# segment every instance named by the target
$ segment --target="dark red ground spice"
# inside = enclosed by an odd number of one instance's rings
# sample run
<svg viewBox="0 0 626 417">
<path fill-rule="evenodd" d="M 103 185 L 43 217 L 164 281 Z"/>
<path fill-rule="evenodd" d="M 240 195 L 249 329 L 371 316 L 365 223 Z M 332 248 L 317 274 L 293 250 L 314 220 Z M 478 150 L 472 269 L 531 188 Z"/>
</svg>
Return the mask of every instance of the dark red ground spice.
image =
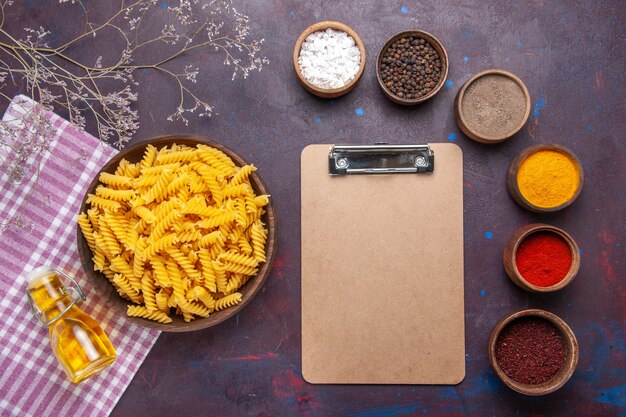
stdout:
<svg viewBox="0 0 626 417">
<path fill-rule="evenodd" d="M 551 232 L 534 232 L 523 239 L 519 245 L 516 254 L 515 260 L 517 268 L 524 279 L 534 285 L 542 287 L 547 287 L 555 285 L 565 277 L 571 268 L 572 260 L 572 256 L 570 248 L 566 241 L 561 236 Z"/>
<path fill-rule="evenodd" d="M 565 363 L 567 355 L 567 349 L 565 341 L 557 328 L 550 322 L 542 318 L 529 316 L 516 319 L 507 325 L 500 334 L 496 342 L 495 355 L 497 363 L 507 376 L 520 383 L 536 385 L 546 382 L 553 378 Z"/>
</svg>

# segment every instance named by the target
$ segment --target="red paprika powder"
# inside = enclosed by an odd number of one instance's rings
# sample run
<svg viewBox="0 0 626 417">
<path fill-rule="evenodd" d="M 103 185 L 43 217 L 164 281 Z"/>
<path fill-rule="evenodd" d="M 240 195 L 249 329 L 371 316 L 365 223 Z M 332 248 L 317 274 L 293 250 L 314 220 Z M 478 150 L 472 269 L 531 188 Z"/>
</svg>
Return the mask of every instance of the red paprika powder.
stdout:
<svg viewBox="0 0 626 417">
<path fill-rule="evenodd" d="M 518 247 L 515 258 L 517 268 L 524 279 L 534 285 L 542 287 L 549 287 L 554 285 L 561 281 L 567 274 L 571 268 L 572 260 L 572 255 L 571 250 L 568 244 L 560 235 L 550 232 L 539 231 L 531 234 L 524 238 Z"/>
</svg>

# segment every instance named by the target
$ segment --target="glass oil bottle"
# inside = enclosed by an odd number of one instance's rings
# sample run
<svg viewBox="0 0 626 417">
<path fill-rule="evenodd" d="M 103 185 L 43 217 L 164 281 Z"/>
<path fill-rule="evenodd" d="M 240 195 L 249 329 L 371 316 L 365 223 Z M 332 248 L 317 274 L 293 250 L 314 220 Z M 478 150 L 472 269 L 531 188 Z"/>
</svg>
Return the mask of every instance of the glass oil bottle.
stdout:
<svg viewBox="0 0 626 417">
<path fill-rule="evenodd" d="M 69 276 L 58 270 L 44 266 L 34 269 L 26 278 L 28 284 L 26 292 L 34 315 L 45 325 L 49 328 L 49 336 L 53 352 L 61 364 L 69 380 L 74 383 L 78 383 L 97 373 L 114 362 L 116 357 L 115 349 L 96 320 L 84 312 L 76 305 L 78 301 L 85 299 L 80 286 Z"/>
</svg>

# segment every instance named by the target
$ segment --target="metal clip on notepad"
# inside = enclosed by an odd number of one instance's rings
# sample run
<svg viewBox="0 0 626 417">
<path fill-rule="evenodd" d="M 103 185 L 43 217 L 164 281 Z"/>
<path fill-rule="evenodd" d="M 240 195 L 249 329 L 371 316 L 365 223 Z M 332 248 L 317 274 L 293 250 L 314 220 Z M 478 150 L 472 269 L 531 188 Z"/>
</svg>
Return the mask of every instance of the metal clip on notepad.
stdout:
<svg viewBox="0 0 626 417">
<path fill-rule="evenodd" d="M 386 143 L 377 143 L 373 145 L 336 145 L 331 147 L 329 154 L 329 175 L 364 174 L 384 174 L 407 173 L 432 173 L 434 169 L 434 153 L 428 145 L 390 145 Z"/>
</svg>

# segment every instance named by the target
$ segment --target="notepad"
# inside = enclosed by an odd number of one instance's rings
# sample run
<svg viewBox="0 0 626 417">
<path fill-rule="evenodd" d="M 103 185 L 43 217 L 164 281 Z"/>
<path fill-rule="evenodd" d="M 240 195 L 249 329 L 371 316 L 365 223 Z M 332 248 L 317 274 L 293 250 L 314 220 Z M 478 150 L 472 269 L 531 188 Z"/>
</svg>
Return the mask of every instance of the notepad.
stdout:
<svg viewBox="0 0 626 417">
<path fill-rule="evenodd" d="M 408 167 L 393 170 L 394 157 L 374 153 L 366 157 L 359 155 L 354 160 L 329 157 L 332 145 L 309 145 L 301 153 L 302 297 L 302 374 L 309 383 L 394 384 L 458 384 L 465 376 L 462 152 L 455 144 L 430 144 L 434 166 L 433 172 L 422 172 L 420 156 L 402 156 L 399 163 L 409 163 Z M 339 170 L 342 175 L 329 175 L 333 167 Z M 369 171 L 366 164 L 374 165 Z"/>
</svg>

